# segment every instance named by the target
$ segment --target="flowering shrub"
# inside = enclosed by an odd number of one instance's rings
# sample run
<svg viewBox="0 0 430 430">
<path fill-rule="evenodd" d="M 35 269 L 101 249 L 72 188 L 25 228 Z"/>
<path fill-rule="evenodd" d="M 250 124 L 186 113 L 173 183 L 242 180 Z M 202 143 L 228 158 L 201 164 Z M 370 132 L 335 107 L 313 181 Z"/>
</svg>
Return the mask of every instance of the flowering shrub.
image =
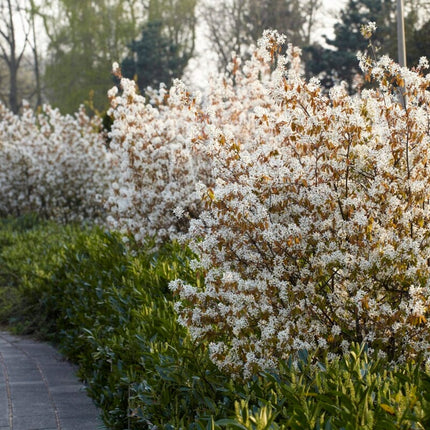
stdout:
<svg viewBox="0 0 430 430">
<path fill-rule="evenodd" d="M 364 342 L 390 359 L 402 360 L 420 353 L 430 357 L 430 325 L 428 318 L 430 300 L 429 163 L 429 75 L 424 76 L 425 62 L 415 71 L 400 67 L 386 57 L 376 62 L 363 55 L 360 59 L 364 73 L 378 85 L 377 89 L 363 91 L 360 97 L 350 97 L 342 87 L 335 88 L 325 97 L 317 80 L 304 81 L 299 72 L 299 52 L 290 46 L 285 55 L 277 55 L 284 40 L 274 32 L 266 32 L 249 63 L 233 65 L 236 86 L 224 79 L 218 91 L 223 95 L 222 109 L 215 96 L 205 111 L 207 135 L 199 141 L 212 155 L 213 185 L 199 185 L 205 207 L 199 217 L 191 221 L 188 237 L 192 249 L 199 257 L 194 266 L 205 274 L 205 288 L 198 288 L 178 280 L 170 285 L 181 299 L 176 308 L 183 324 L 189 327 L 194 338 L 210 340 L 211 358 L 222 368 L 247 377 L 263 368 L 276 367 L 279 361 L 302 349 L 324 350 L 333 355 L 347 350 L 353 341 Z M 242 108 L 234 110 L 238 94 L 244 94 Z M 268 76 L 257 72 L 260 67 L 273 71 Z M 401 102 L 403 91 L 406 109 Z"/>
<path fill-rule="evenodd" d="M 104 217 L 103 204 L 114 168 L 103 137 L 100 131 L 100 120 L 96 118 L 89 118 L 82 107 L 74 116 L 62 116 L 59 111 L 48 106 L 43 107 L 40 113 L 35 114 L 28 105 L 21 116 L 14 115 L 0 104 L 0 215 L 18 215 L 29 212 L 34 212 L 45 218 L 52 218 L 61 221 L 80 221 L 86 219 L 100 219 Z"/>
<path fill-rule="evenodd" d="M 196 182 L 209 180 L 207 165 L 208 161 L 198 144 L 191 146 L 191 141 L 198 123 L 198 101 L 192 99 L 178 80 L 169 92 L 163 87 L 158 91 L 150 91 L 151 101 L 137 93 L 134 81 L 121 77 L 119 70 L 113 69 L 120 79 L 121 93 L 116 86 L 109 93 L 111 101 L 111 109 L 109 113 L 113 118 L 110 147 L 121 169 L 121 174 L 113 184 L 108 204 L 111 215 L 109 219 L 112 226 L 124 232 L 132 233 L 137 241 L 143 241 L 149 237 L 155 237 L 160 244 L 163 240 L 177 238 L 179 234 L 187 231 L 189 219 L 199 215 L 201 208 L 201 203 L 195 187 Z"/>
<path fill-rule="evenodd" d="M 254 109 L 268 107 L 272 101 L 265 91 L 264 81 L 270 79 L 271 63 L 256 57 L 241 68 L 241 59 L 234 56 L 228 73 L 212 77 L 203 102 L 200 96 L 192 97 L 181 81 L 176 81 L 169 92 L 162 86 L 159 91 L 147 90 L 147 97 L 137 94 L 135 82 L 122 77 L 117 64 L 114 64 L 114 73 L 120 80 L 120 90 L 114 86 L 109 93 L 113 123 L 111 134 L 111 148 L 122 173 L 113 185 L 108 205 L 111 215 L 109 219 L 112 226 L 124 232 L 131 233 L 137 241 L 144 241 L 148 236 L 155 237 L 159 243 L 165 240 L 181 238 L 188 230 L 190 220 L 198 218 L 203 207 L 199 186 L 213 187 L 219 171 L 211 164 L 218 147 L 211 142 L 233 135 L 247 136 L 255 132 L 256 123 Z M 223 127 L 224 135 L 218 136 L 218 127 Z"/>
</svg>

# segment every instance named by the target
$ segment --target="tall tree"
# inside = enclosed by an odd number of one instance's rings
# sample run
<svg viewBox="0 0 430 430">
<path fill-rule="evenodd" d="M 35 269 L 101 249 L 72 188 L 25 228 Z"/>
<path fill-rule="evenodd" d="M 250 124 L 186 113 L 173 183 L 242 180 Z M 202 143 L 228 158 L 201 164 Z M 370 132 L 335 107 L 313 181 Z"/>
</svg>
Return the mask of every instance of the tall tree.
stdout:
<svg viewBox="0 0 430 430">
<path fill-rule="evenodd" d="M 362 83 L 362 76 L 357 58 L 357 52 L 366 50 L 369 42 L 363 38 L 360 31 L 362 26 L 371 21 L 376 22 L 377 30 L 372 39 L 372 43 L 376 49 L 376 55 L 388 55 L 392 58 L 397 59 L 397 37 L 396 14 L 396 2 L 392 0 L 349 0 L 345 8 L 341 10 L 339 20 L 334 27 L 334 38 L 326 38 L 327 48 L 319 44 L 315 44 L 307 49 L 308 60 L 306 64 L 307 74 L 319 76 L 324 86 L 328 88 L 341 81 L 346 82 L 349 91 L 354 92 Z M 422 35 L 418 32 L 419 22 L 423 15 L 418 13 L 416 3 L 421 0 L 409 0 L 406 4 L 407 15 L 405 20 L 407 53 L 409 51 L 408 64 L 413 65 L 419 57 L 417 51 Z M 422 51 L 421 56 L 427 53 Z"/>
<path fill-rule="evenodd" d="M 37 107 L 42 105 L 42 89 L 41 76 L 40 63 L 39 42 L 38 37 L 39 33 L 37 24 L 36 23 L 36 18 L 40 16 L 41 6 L 36 4 L 35 0 L 29 0 L 29 8 L 27 11 L 27 15 L 30 20 L 31 35 L 29 38 L 29 46 L 30 46 L 33 58 L 33 67 L 35 83 L 34 96 L 35 94 L 35 106 Z"/>
<path fill-rule="evenodd" d="M 264 30 L 269 28 L 278 30 L 283 33 L 288 37 L 288 41 L 296 45 L 302 45 L 304 38 L 303 30 L 304 30 L 307 17 L 302 12 L 303 1 L 298 0 L 248 0 L 247 11 L 245 16 L 251 39 L 255 41 L 259 38 Z"/>
<path fill-rule="evenodd" d="M 2 69 L 5 74 L 2 80 L 7 80 L 9 84 L 2 88 L 7 88 L 6 94 L 1 94 L 2 101 L 8 105 L 11 110 L 16 114 L 19 110 L 21 101 L 19 94 L 19 73 L 28 44 L 31 31 L 31 21 L 27 14 L 27 0 L 0 0 L 0 61 L 3 65 Z"/>
<path fill-rule="evenodd" d="M 430 0 L 415 0 L 406 2 L 407 16 L 405 21 L 406 33 L 406 48 L 407 64 L 410 66 L 415 66 L 419 61 L 420 57 L 425 56 L 430 56 Z"/>
<path fill-rule="evenodd" d="M 246 0 L 225 0 L 217 2 L 206 1 L 201 8 L 201 14 L 207 27 L 207 35 L 211 49 L 215 52 L 218 58 L 219 68 L 223 70 L 231 60 L 231 55 L 234 51 L 239 54 L 243 54 L 250 41 L 247 34 L 245 18 L 246 4 Z"/>
<path fill-rule="evenodd" d="M 309 44 L 315 23 L 315 13 L 321 6 L 321 0 L 222 0 L 216 3 L 207 0 L 202 7 L 202 14 L 208 30 L 207 34 L 212 48 L 218 55 L 220 69 L 224 69 L 231 59 L 232 52 L 244 54 L 251 44 L 255 43 L 266 28 L 276 29 L 287 36 L 289 42 L 301 47 Z"/>
<path fill-rule="evenodd" d="M 195 14 L 196 0 L 151 0 L 148 5 L 147 12 L 147 20 L 138 39 L 132 41 L 129 46 L 130 51 L 128 56 L 122 61 L 122 72 L 125 77 L 137 79 L 138 87 L 142 90 L 149 86 L 155 87 L 162 82 L 169 86 L 173 78 L 180 78 L 189 60 L 193 56 L 195 45 L 195 35 L 196 19 Z"/>
<path fill-rule="evenodd" d="M 47 95 L 50 102 L 66 113 L 75 111 L 82 102 L 91 100 L 96 110 L 104 110 L 107 105 L 106 91 L 112 86 L 110 71 L 112 62 L 117 61 L 124 55 L 126 44 L 138 34 L 138 12 L 139 2 L 135 0 L 45 0 L 50 4 L 49 13 L 45 13 L 44 18 L 45 26 L 49 39 L 48 57 L 44 77 Z"/>
</svg>

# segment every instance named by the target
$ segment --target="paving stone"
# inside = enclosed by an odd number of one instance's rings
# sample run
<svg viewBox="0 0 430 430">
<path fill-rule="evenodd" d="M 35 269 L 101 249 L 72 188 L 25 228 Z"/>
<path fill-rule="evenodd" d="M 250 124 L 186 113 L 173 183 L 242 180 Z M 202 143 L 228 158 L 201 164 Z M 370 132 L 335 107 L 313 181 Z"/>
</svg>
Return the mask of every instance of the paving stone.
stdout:
<svg viewBox="0 0 430 430">
<path fill-rule="evenodd" d="M 4 340 L 9 341 L 7 342 L 12 342 L 18 338 L 16 336 L 11 334 L 7 332 L 1 332 L 2 338 Z"/>
<path fill-rule="evenodd" d="M 31 355 L 31 357 L 36 357 L 36 358 L 40 356 L 48 357 L 50 356 L 59 359 L 61 356 L 55 349 L 49 346 L 42 344 L 38 344 L 34 343 L 32 344 L 28 344 L 18 343 L 16 345 L 27 353 Z"/>
<path fill-rule="evenodd" d="M 2 355 L 5 362 L 10 362 L 18 364 L 22 362 L 23 363 L 28 363 L 28 358 L 21 352 L 17 351 L 13 349 L 9 350 L 5 350 L 5 348 L 1 347 L 2 351 Z"/>
<path fill-rule="evenodd" d="M 60 416 L 66 418 L 70 418 L 76 415 L 76 413 L 78 410 L 80 415 L 86 415 L 84 416 L 94 415 L 96 408 L 92 401 L 85 395 L 87 394 L 81 392 L 77 393 L 53 393 L 53 398 L 56 405 L 60 412 Z"/>
<path fill-rule="evenodd" d="M 75 382 L 75 384 L 51 386 L 50 390 L 53 396 L 57 395 L 55 394 L 83 392 L 86 393 L 86 387 L 82 384 L 76 384 Z"/>
<path fill-rule="evenodd" d="M 13 416 L 13 430 L 38 430 L 50 428 L 58 429 L 56 420 L 54 415 L 47 414 L 39 415 L 33 415 L 19 416 Z"/>
<path fill-rule="evenodd" d="M 17 415 L 21 411 L 25 411 L 25 415 L 30 414 L 38 414 L 41 410 L 44 411 L 54 412 L 54 405 L 49 397 L 46 393 L 45 395 L 23 395 L 20 397 L 13 400 L 13 410 Z"/>
<path fill-rule="evenodd" d="M 30 395 L 37 395 L 48 394 L 49 392 L 48 386 L 44 382 L 41 378 L 39 381 L 29 381 L 25 382 L 25 381 L 17 383 L 10 383 L 9 388 L 13 398 L 18 397 L 16 396 L 21 396 L 26 393 Z"/>
<path fill-rule="evenodd" d="M 50 345 L 34 341 L 29 338 L 22 338 L 0 331 L 0 430 L 10 430 L 9 423 L 10 403 L 12 404 L 13 420 L 13 430 L 91 430 L 104 429 L 97 409 L 92 401 L 86 394 L 84 385 L 79 381 L 76 375 L 77 368 L 64 359 L 59 352 Z M 58 421 L 61 420 L 61 426 Z"/>
<path fill-rule="evenodd" d="M 11 368 L 13 369 L 8 369 L 9 377 L 9 384 L 12 386 L 16 385 L 29 384 L 36 384 L 42 382 L 42 377 L 40 373 L 37 369 L 15 369 Z"/>
<path fill-rule="evenodd" d="M 100 419 L 89 419 L 86 417 L 76 418 L 69 418 L 61 419 L 61 430 L 95 430 L 99 429 L 101 430 L 106 428 Z"/>
<path fill-rule="evenodd" d="M 9 427 L 9 415 L 7 411 L 5 415 L 2 414 L 0 417 L 0 429 L 4 427 L 10 428 Z"/>
<path fill-rule="evenodd" d="M 76 375 L 75 369 L 66 365 L 58 364 L 53 365 L 43 366 L 42 369 L 47 380 L 50 386 L 54 386 L 69 385 L 77 382 L 78 379 Z"/>
<path fill-rule="evenodd" d="M 6 384 L 2 382 L 1 384 L 0 382 L 0 429 L 6 425 L 9 430 L 9 405 L 7 393 L 7 389 Z"/>
</svg>

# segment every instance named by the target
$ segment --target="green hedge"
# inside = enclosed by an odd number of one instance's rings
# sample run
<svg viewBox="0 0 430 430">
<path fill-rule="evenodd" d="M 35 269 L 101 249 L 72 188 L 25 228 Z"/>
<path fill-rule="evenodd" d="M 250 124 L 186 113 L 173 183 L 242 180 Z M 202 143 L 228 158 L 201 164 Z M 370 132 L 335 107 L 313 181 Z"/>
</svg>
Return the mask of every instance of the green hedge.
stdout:
<svg viewBox="0 0 430 430">
<path fill-rule="evenodd" d="M 155 252 L 149 243 L 147 249 L 137 249 L 131 241 L 125 245 L 123 236 L 98 229 L 73 226 L 62 227 L 55 224 L 36 222 L 28 228 L 19 228 L 20 222 L 4 221 L 1 226 L 1 262 L 5 269 L 1 279 L 0 321 L 9 324 L 16 332 L 33 333 L 56 342 L 67 356 L 80 365 L 80 376 L 89 384 L 88 392 L 102 409 L 105 422 L 113 429 L 144 428 L 156 425 L 160 428 L 186 428 L 200 415 L 224 414 L 233 404 L 234 391 L 226 392 L 225 378 L 210 361 L 205 345 L 196 345 L 189 337 L 185 329 L 177 323 L 168 282 L 179 276 L 191 279 L 194 275 L 189 268 L 190 254 L 175 244 L 169 244 Z"/>
<path fill-rule="evenodd" d="M 150 242 L 143 250 L 117 233 L 106 232 L 96 227 L 62 226 L 30 217 L 0 220 L 0 322 L 20 333 L 30 333 L 55 342 L 67 356 L 79 365 L 81 377 L 87 382 L 89 393 L 101 409 L 105 423 L 112 429 L 346 429 L 430 429 L 430 378 L 423 363 L 417 362 L 390 367 L 382 360 L 371 358 L 358 346 L 343 358 L 330 362 L 308 356 L 304 350 L 295 362 L 287 362 L 276 372 L 262 374 L 249 381 L 232 380 L 217 369 L 209 360 L 207 346 L 194 343 L 185 329 L 178 324 L 173 306 L 174 300 L 168 288 L 169 281 L 178 277 L 197 284 L 199 280 L 189 267 L 190 253 L 173 242 L 154 252 Z"/>
</svg>

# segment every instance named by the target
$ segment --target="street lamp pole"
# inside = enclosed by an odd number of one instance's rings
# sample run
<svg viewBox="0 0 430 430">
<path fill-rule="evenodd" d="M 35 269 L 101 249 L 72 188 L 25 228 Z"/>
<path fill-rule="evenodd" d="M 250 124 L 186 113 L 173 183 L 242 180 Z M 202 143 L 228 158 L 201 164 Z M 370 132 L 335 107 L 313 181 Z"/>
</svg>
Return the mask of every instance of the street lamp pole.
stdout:
<svg viewBox="0 0 430 430">
<path fill-rule="evenodd" d="M 403 0 L 397 0 L 397 27 L 398 49 L 398 59 L 400 67 L 406 67 L 406 49 L 405 38 L 404 19 L 404 15 Z M 407 99 L 404 87 L 400 85 L 399 90 L 399 96 L 400 102 L 405 110 L 407 106 Z"/>
<path fill-rule="evenodd" d="M 398 55 L 399 65 L 406 68 L 406 48 L 405 39 L 404 16 L 404 11 L 403 0 L 397 0 L 397 28 L 398 50 Z"/>
</svg>

